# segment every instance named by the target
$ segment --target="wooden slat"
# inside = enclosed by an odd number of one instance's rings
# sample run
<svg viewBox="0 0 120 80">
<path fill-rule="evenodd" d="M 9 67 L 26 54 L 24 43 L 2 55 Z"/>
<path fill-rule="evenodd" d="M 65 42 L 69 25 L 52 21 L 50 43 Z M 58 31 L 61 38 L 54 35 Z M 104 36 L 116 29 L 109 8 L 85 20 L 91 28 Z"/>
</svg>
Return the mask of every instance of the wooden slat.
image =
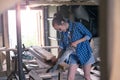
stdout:
<svg viewBox="0 0 120 80">
<path fill-rule="evenodd" d="M 30 76 L 35 80 L 44 80 L 40 77 L 39 77 L 37 73 L 33 70 L 32 69 L 29 73 Z"/>
<path fill-rule="evenodd" d="M 59 46 L 41 46 L 41 48 L 48 49 L 59 48 Z"/>
<path fill-rule="evenodd" d="M 9 51 L 17 52 L 17 49 L 10 48 L 6 48 L 2 47 L 4 48 L 0 48 L 0 51 L 4 51 L 8 52 Z"/>
<path fill-rule="evenodd" d="M 38 59 L 44 62 L 45 62 L 44 59 L 44 57 L 40 55 L 35 51 L 34 50 L 33 48 L 28 48 L 29 52 Z"/>
<path fill-rule="evenodd" d="M 7 48 L 5 47 L 1 47 L 0 50 L 1 51 L 5 50 Z"/>
<path fill-rule="evenodd" d="M 33 70 L 32 69 L 29 73 L 29 75 L 35 79 L 36 80 L 41 80 L 54 77 L 54 76 L 58 76 L 58 71 L 51 73 L 39 73 L 39 71 Z"/>
<path fill-rule="evenodd" d="M 11 62 L 10 55 L 10 51 L 16 52 L 18 50 L 10 48 L 2 47 L 1 49 L 0 47 L 1 57 L 3 57 L 2 55 L 3 53 L 4 57 L 4 58 L 1 58 L 1 63 L 3 63 L 3 61 L 6 61 L 6 64 L 5 64 L 7 68 L 5 70 L 7 69 L 7 75 L 9 75 L 11 71 Z M 2 71 L 0 74 L 3 74 Z M 4 69 L 3 67 L 2 69 Z M 4 53 L 5 53 L 6 54 L 4 54 Z M 2 64 L 2 66 L 3 66 L 3 65 Z"/>
<path fill-rule="evenodd" d="M 50 68 L 50 65 L 47 64 L 42 62 L 43 61 L 41 61 L 37 59 L 36 60 L 38 64 L 39 68 Z"/>
<path fill-rule="evenodd" d="M 33 49 L 45 58 L 45 60 L 50 60 L 55 56 L 53 54 L 42 48 L 38 46 L 32 46 Z"/>
<path fill-rule="evenodd" d="M 52 64 L 51 64 L 45 60 L 46 59 L 42 56 L 38 54 L 40 53 L 34 52 L 36 51 L 31 48 L 28 49 L 32 55 L 36 58 L 36 61 L 40 69 L 46 69 L 44 68 L 49 69 L 50 68 Z"/>
<path fill-rule="evenodd" d="M 53 76 L 57 76 L 58 74 L 58 72 L 54 72 L 52 73 L 43 73 L 39 74 L 40 77 L 45 79 L 46 78 L 52 78 Z"/>
</svg>

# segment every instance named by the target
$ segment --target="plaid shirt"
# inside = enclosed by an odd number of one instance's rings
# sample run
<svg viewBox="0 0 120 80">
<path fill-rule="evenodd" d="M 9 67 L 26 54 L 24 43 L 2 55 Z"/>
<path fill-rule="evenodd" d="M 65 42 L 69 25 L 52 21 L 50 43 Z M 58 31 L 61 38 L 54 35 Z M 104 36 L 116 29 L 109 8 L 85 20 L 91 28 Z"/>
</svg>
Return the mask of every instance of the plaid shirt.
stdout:
<svg viewBox="0 0 120 80">
<path fill-rule="evenodd" d="M 76 54 L 81 65 L 83 65 L 88 61 L 91 56 L 92 50 L 89 43 L 89 39 L 93 36 L 92 35 L 83 24 L 77 22 L 73 22 L 69 21 L 69 29 L 65 32 L 61 32 L 61 37 L 62 35 L 61 40 L 61 41 L 59 45 L 62 49 L 66 49 L 70 44 L 70 43 L 80 39 L 84 37 L 85 35 L 86 37 L 87 40 L 78 44 L 76 48 Z"/>
</svg>

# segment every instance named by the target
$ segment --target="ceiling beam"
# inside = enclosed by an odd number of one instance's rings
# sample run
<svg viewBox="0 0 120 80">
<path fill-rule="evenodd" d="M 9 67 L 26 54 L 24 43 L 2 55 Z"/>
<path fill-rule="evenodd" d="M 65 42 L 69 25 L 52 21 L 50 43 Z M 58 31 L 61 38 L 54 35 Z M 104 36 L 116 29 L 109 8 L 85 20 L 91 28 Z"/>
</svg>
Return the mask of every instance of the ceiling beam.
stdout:
<svg viewBox="0 0 120 80">
<path fill-rule="evenodd" d="M 89 0 L 85 1 L 87 0 L 83 1 L 43 1 L 37 0 L 35 1 L 29 1 L 29 5 L 27 6 L 32 7 L 45 6 L 54 6 L 67 5 L 92 5 L 90 6 L 95 5 L 99 5 L 99 4 L 98 0 Z"/>
</svg>

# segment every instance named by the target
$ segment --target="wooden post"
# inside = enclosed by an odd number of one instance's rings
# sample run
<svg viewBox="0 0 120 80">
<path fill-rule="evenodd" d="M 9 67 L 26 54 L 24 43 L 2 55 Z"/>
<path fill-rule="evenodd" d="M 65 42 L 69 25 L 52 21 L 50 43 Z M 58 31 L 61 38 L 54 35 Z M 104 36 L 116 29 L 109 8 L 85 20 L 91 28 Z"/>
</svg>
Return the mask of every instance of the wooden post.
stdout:
<svg viewBox="0 0 120 80">
<path fill-rule="evenodd" d="M 120 80 L 120 67 L 119 69 L 120 65 L 120 49 L 119 51 L 120 45 L 120 4 L 119 6 L 120 0 L 100 0 L 100 49 L 101 65 L 101 80 Z"/>
<path fill-rule="evenodd" d="M 21 80 L 25 80 L 25 75 L 23 71 L 22 58 L 22 48 L 21 35 L 21 23 L 20 19 L 21 21 L 20 15 L 21 17 L 20 12 L 20 2 L 18 2 L 16 6 L 16 22 L 17 36 L 17 45 L 18 59 L 18 64 L 19 78 Z"/>
<path fill-rule="evenodd" d="M 107 29 L 108 31 L 108 58 L 109 56 L 108 61 L 109 59 L 108 66 L 109 64 L 108 70 L 110 74 L 109 75 L 110 80 L 120 80 L 120 3 L 119 5 L 120 1 L 120 0 L 109 0 L 108 5 L 108 23 L 107 21 L 108 25 Z"/>
</svg>

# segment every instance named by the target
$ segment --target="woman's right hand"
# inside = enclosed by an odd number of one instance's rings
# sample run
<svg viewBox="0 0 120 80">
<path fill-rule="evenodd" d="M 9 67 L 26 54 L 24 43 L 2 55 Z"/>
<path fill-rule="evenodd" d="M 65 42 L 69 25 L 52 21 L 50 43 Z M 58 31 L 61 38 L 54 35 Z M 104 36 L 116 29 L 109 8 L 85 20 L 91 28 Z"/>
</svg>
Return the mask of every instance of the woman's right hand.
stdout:
<svg viewBox="0 0 120 80">
<path fill-rule="evenodd" d="M 52 57 L 51 61 L 54 65 L 56 63 L 58 59 L 57 59 L 55 55 L 54 57 Z"/>
<path fill-rule="evenodd" d="M 72 47 L 77 47 L 77 43 L 78 45 L 77 41 L 73 42 L 71 44 Z"/>
</svg>

